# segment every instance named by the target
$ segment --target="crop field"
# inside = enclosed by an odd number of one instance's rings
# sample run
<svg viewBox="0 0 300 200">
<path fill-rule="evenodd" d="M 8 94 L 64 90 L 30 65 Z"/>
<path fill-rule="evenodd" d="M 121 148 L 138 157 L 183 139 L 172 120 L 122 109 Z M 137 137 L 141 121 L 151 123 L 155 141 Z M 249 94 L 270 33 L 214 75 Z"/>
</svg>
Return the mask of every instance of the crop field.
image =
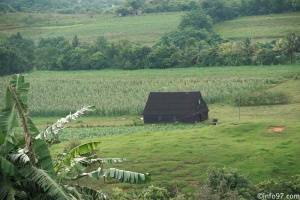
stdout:
<svg viewBox="0 0 300 200">
<path fill-rule="evenodd" d="M 31 85 L 30 96 L 30 110 L 31 116 L 37 117 L 64 116 L 86 105 L 94 105 L 97 109 L 89 115 L 101 116 L 141 115 L 148 97 L 149 92 L 156 91 L 201 91 L 205 101 L 210 104 L 216 103 L 223 104 L 231 103 L 232 98 L 241 93 L 251 93 L 255 91 L 263 91 L 275 84 L 300 74 L 299 66 L 254 66 L 252 67 L 230 67 L 200 68 L 175 69 L 159 70 L 145 70 L 129 71 L 111 70 L 95 71 L 73 72 L 53 72 L 37 71 L 26 75 Z M 8 81 L 9 77 L 2 77 L 0 83 L 0 102 L 3 102 L 4 88 Z"/>
<path fill-rule="evenodd" d="M 300 33 L 300 11 L 295 13 L 277 14 L 257 16 L 243 17 L 232 20 L 225 21 L 215 25 L 214 26 L 213 30 L 224 38 L 234 40 L 240 40 L 244 38 L 251 38 L 255 41 L 262 42 L 267 42 L 281 38 L 285 37 L 289 32 L 295 32 L 298 36 Z"/>
</svg>

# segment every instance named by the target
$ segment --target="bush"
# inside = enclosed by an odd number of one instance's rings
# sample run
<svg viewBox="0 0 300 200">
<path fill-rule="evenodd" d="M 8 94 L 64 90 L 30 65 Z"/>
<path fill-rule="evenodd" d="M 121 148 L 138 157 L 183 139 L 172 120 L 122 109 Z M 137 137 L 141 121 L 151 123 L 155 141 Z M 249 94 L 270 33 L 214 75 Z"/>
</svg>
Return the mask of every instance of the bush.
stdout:
<svg viewBox="0 0 300 200">
<path fill-rule="evenodd" d="M 237 199 L 254 199 L 255 193 L 254 188 L 246 175 L 237 173 L 238 172 L 234 169 L 226 168 L 219 169 L 215 168 L 212 168 L 208 169 L 208 175 L 207 184 L 209 188 L 210 188 L 212 193 L 210 194 L 214 194 L 220 197 L 220 199 L 228 199 L 232 200 Z"/>
<path fill-rule="evenodd" d="M 170 198 L 170 196 L 167 190 L 168 189 L 157 187 L 152 185 L 145 189 L 144 189 L 142 193 L 141 194 L 139 199 L 144 200 L 169 200 Z"/>
<path fill-rule="evenodd" d="M 268 194 L 271 193 L 275 194 L 279 192 L 277 191 L 280 191 L 280 193 L 289 194 L 300 194 L 300 175 L 296 175 L 289 180 L 268 180 L 260 183 L 256 185 L 256 189 L 258 193 L 264 193 Z"/>
</svg>

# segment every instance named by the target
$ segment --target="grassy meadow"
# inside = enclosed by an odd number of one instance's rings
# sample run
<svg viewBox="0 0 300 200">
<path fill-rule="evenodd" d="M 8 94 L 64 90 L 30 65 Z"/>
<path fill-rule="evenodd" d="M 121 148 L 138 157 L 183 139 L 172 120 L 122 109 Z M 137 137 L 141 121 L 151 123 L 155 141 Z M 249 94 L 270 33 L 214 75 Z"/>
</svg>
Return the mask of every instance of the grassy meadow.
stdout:
<svg viewBox="0 0 300 200">
<path fill-rule="evenodd" d="M 175 30 L 178 26 L 183 12 L 177 12 L 175 13 L 168 13 L 146 14 L 142 16 L 136 16 L 120 17 L 111 14 L 103 15 L 89 15 L 85 14 L 79 15 L 40 14 L 15 13 L 1 14 L 0 19 L 0 38 L 6 36 L 19 32 L 26 38 L 32 39 L 36 42 L 42 37 L 44 38 L 62 36 L 70 40 L 71 40 L 76 34 L 81 42 L 94 42 L 98 36 L 103 36 L 110 41 L 117 41 L 122 39 L 126 39 L 132 41 L 151 46 L 158 41 L 163 34 Z"/>
<path fill-rule="evenodd" d="M 251 38 L 255 41 L 260 42 L 270 42 L 270 41 L 285 37 L 289 32 L 295 32 L 298 36 L 300 33 L 300 12 L 296 12 L 294 13 L 274 14 L 268 15 L 254 16 L 246 17 L 242 17 L 232 20 L 225 21 L 214 25 L 213 29 L 216 33 L 220 35 L 225 39 L 236 40 L 240 40 L 244 38 Z"/>
</svg>

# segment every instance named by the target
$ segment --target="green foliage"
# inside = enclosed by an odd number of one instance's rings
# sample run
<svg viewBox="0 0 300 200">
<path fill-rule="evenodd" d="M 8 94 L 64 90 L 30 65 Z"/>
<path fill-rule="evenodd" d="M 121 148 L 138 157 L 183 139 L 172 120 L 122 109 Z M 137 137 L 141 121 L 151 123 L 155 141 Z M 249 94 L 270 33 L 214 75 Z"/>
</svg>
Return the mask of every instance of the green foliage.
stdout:
<svg viewBox="0 0 300 200">
<path fill-rule="evenodd" d="M 30 115 L 35 117 L 56 116 L 64 116 L 77 111 L 72 108 L 83 108 L 84 104 L 93 105 L 96 107 L 93 112 L 87 112 L 86 115 L 97 116 L 112 116 L 135 115 L 141 115 L 150 91 L 200 91 L 208 104 L 229 102 L 238 95 L 244 93 L 256 93 L 253 91 L 264 91 L 273 84 L 283 81 L 287 78 L 291 78 L 299 73 L 299 68 L 296 64 L 292 66 L 274 66 L 230 67 L 196 68 L 182 68 L 159 70 L 139 70 L 133 71 L 113 70 L 91 71 L 71 72 L 60 72 L 38 71 L 28 74 L 27 77 L 31 84 L 29 108 Z M 4 104 L 4 98 L 6 78 L 2 77 L 0 83 L 0 104 Z M 96 135 L 105 134 L 102 130 L 100 133 L 95 132 Z M 84 131 L 77 135 L 86 135 Z M 65 133 L 69 133 L 69 129 L 65 129 Z M 111 130 L 106 134 L 114 134 Z M 59 139 L 66 138 L 62 134 Z M 78 99 L 79 92 L 81 96 L 80 101 Z M 120 133 L 117 129 L 115 134 Z"/>
<path fill-rule="evenodd" d="M 263 193 L 261 192 L 268 193 L 272 193 L 276 194 L 276 192 L 280 191 L 280 193 L 289 194 L 299 194 L 300 190 L 300 175 L 297 175 L 292 177 L 288 180 L 281 180 L 283 179 L 275 180 L 270 180 L 264 181 L 256 185 L 256 189 L 258 193 Z"/>
<path fill-rule="evenodd" d="M 210 16 L 206 14 L 203 10 L 196 10 L 194 11 L 189 12 L 184 16 L 183 16 L 180 23 L 178 28 L 182 30 L 188 27 L 191 27 L 197 30 L 202 29 L 211 30 L 213 23 L 213 22 Z"/>
<path fill-rule="evenodd" d="M 253 186 L 246 175 L 237 173 L 238 172 L 234 169 L 226 168 L 219 169 L 215 168 L 210 168 L 207 173 L 208 175 L 207 183 L 208 185 L 211 189 L 213 194 L 215 194 L 221 198 L 219 199 L 233 199 L 233 198 L 237 199 L 236 195 L 240 198 L 247 199 L 254 199 L 255 192 Z"/>
<path fill-rule="evenodd" d="M 0 76 L 5 75 L 17 73 L 27 72 L 31 70 L 32 70 L 32 65 L 34 61 L 34 53 L 35 45 L 33 41 L 28 39 L 24 39 L 19 32 L 16 34 L 14 34 L 0 42 Z"/>
<path fill-rule="evenodd" d="M 101 142 L 90 142 L 75 147 L 59 157 L 57 161 L 53 163 L 45 138 L 53 138 L 61 129 L 61 125 L 75 119 L 84 113 L 89 108 L 85 108 L 60 120 L 48 129 L 48 128 L 40 133 L 29 117 L 28 110 L 28 97 L 29 83 L 26 83 L 23 75 L 14 75 L 6 91 L 5 106 L 0 113 L 0 182 L 1 186 L 0 195 L 1 199 L 16 198 L 30 199 L 30 198 L 53 199 L 72 199 L 87 196 L 94 198 L 106 198 L 102 193 L 93 189 L 79 186 L 75 188 L 71 186 L 62 184 L 65 179 L 78 179 L 87 176 L 89 176 L 97 180 L 104 177 L 114 178 L 124 182 L 137 183 L 142 183 L 150 180 L 149 174 L 144 174 L 112 168 L 106 170 L 99 167 L 96 171 L 86 172 L 87 167 L 95 163 L 104 163 L 121 162 L 125 159 L 115 158 L 108 158 L 104 159 L 87 157 L 82 156 L 97 148 Z M 17 140 L 15 136 L 15 130 L 19 124 L 15 122 L 19 119 L 22 125 L 24 138 Z"/>
<path fill-rule="evenodd" d="M 143 200 L 154 200 L 152 199 L 161 200 L 168 200 L 170 198 L 169 194 L 165 188 L 162 188 L 151 185 L 152 186 L 150 186 L 143 190 L 140 196 L 140 199 Z"/>
</svg>

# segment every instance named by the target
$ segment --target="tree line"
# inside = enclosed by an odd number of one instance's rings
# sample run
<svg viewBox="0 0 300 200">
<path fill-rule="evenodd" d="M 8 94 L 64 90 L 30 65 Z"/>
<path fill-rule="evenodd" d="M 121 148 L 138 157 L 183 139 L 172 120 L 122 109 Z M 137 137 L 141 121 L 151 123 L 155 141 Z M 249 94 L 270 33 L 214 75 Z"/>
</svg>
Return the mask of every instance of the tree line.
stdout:
<svg viewBox="0 0 300 200">
<path fill-rule="evenodd" d="M 32 40 L 21 37 L 20 33 L 14 34 L 8 38 L 0 41 L 0 75 L 4 75 L 25 72 L 33 69 L 44 70 L 90 70 L 113 69 L 135 70 L 136 69 L 149 69 L 200 66 L 198 67 L 219 66 L 268 65 L 288 64 L 299 62 L 300 58 L 300 42 L 295 33 L 290 33 L 283 38 L 264 43 L 254 43 L 249 37 L 239 42 L 225 40 L 211 30 L 212 25 L 211 18 L 203 13 L 194 11 L 189 13 L 184 16 L 177 30 L 165 34 L 161 38 L 154 46 L 150 47 L 125 40 L 121 40 L 116 42 L 109 42 L 105 37 L 101 36 L 93 43 L 87 43 L 83 42 L 76 36 L 70 41 L 63 37 L 58 37 L 40 38 L 36 45 Z"/>
<path fill-rule="evenodd" d="M 211 15 L 213 19 L 217 21 L 222 20 L 231 19 L 238 16 L 249 15 L 258 15 L 274 13 L 279 13 L 291 11 L 300 11 L 300 2 L 293 0 L 243 0 L 239 1 L 233 0 L 190 0 L 186 1 L 180 0 L 104 0 L 54 0 L 50 1 L 38 0 L 2 0 L 0 4 L 0 12 L 56 12 L 62 14 L 80 14 L 121 13 L 125 15 L 132 13 L 132 11 L 139 9 L 146 13 L 168 12 L 187 11 L 195 10 L 201 8 L 207 11 L 207 14 Z"/>
</svg>

